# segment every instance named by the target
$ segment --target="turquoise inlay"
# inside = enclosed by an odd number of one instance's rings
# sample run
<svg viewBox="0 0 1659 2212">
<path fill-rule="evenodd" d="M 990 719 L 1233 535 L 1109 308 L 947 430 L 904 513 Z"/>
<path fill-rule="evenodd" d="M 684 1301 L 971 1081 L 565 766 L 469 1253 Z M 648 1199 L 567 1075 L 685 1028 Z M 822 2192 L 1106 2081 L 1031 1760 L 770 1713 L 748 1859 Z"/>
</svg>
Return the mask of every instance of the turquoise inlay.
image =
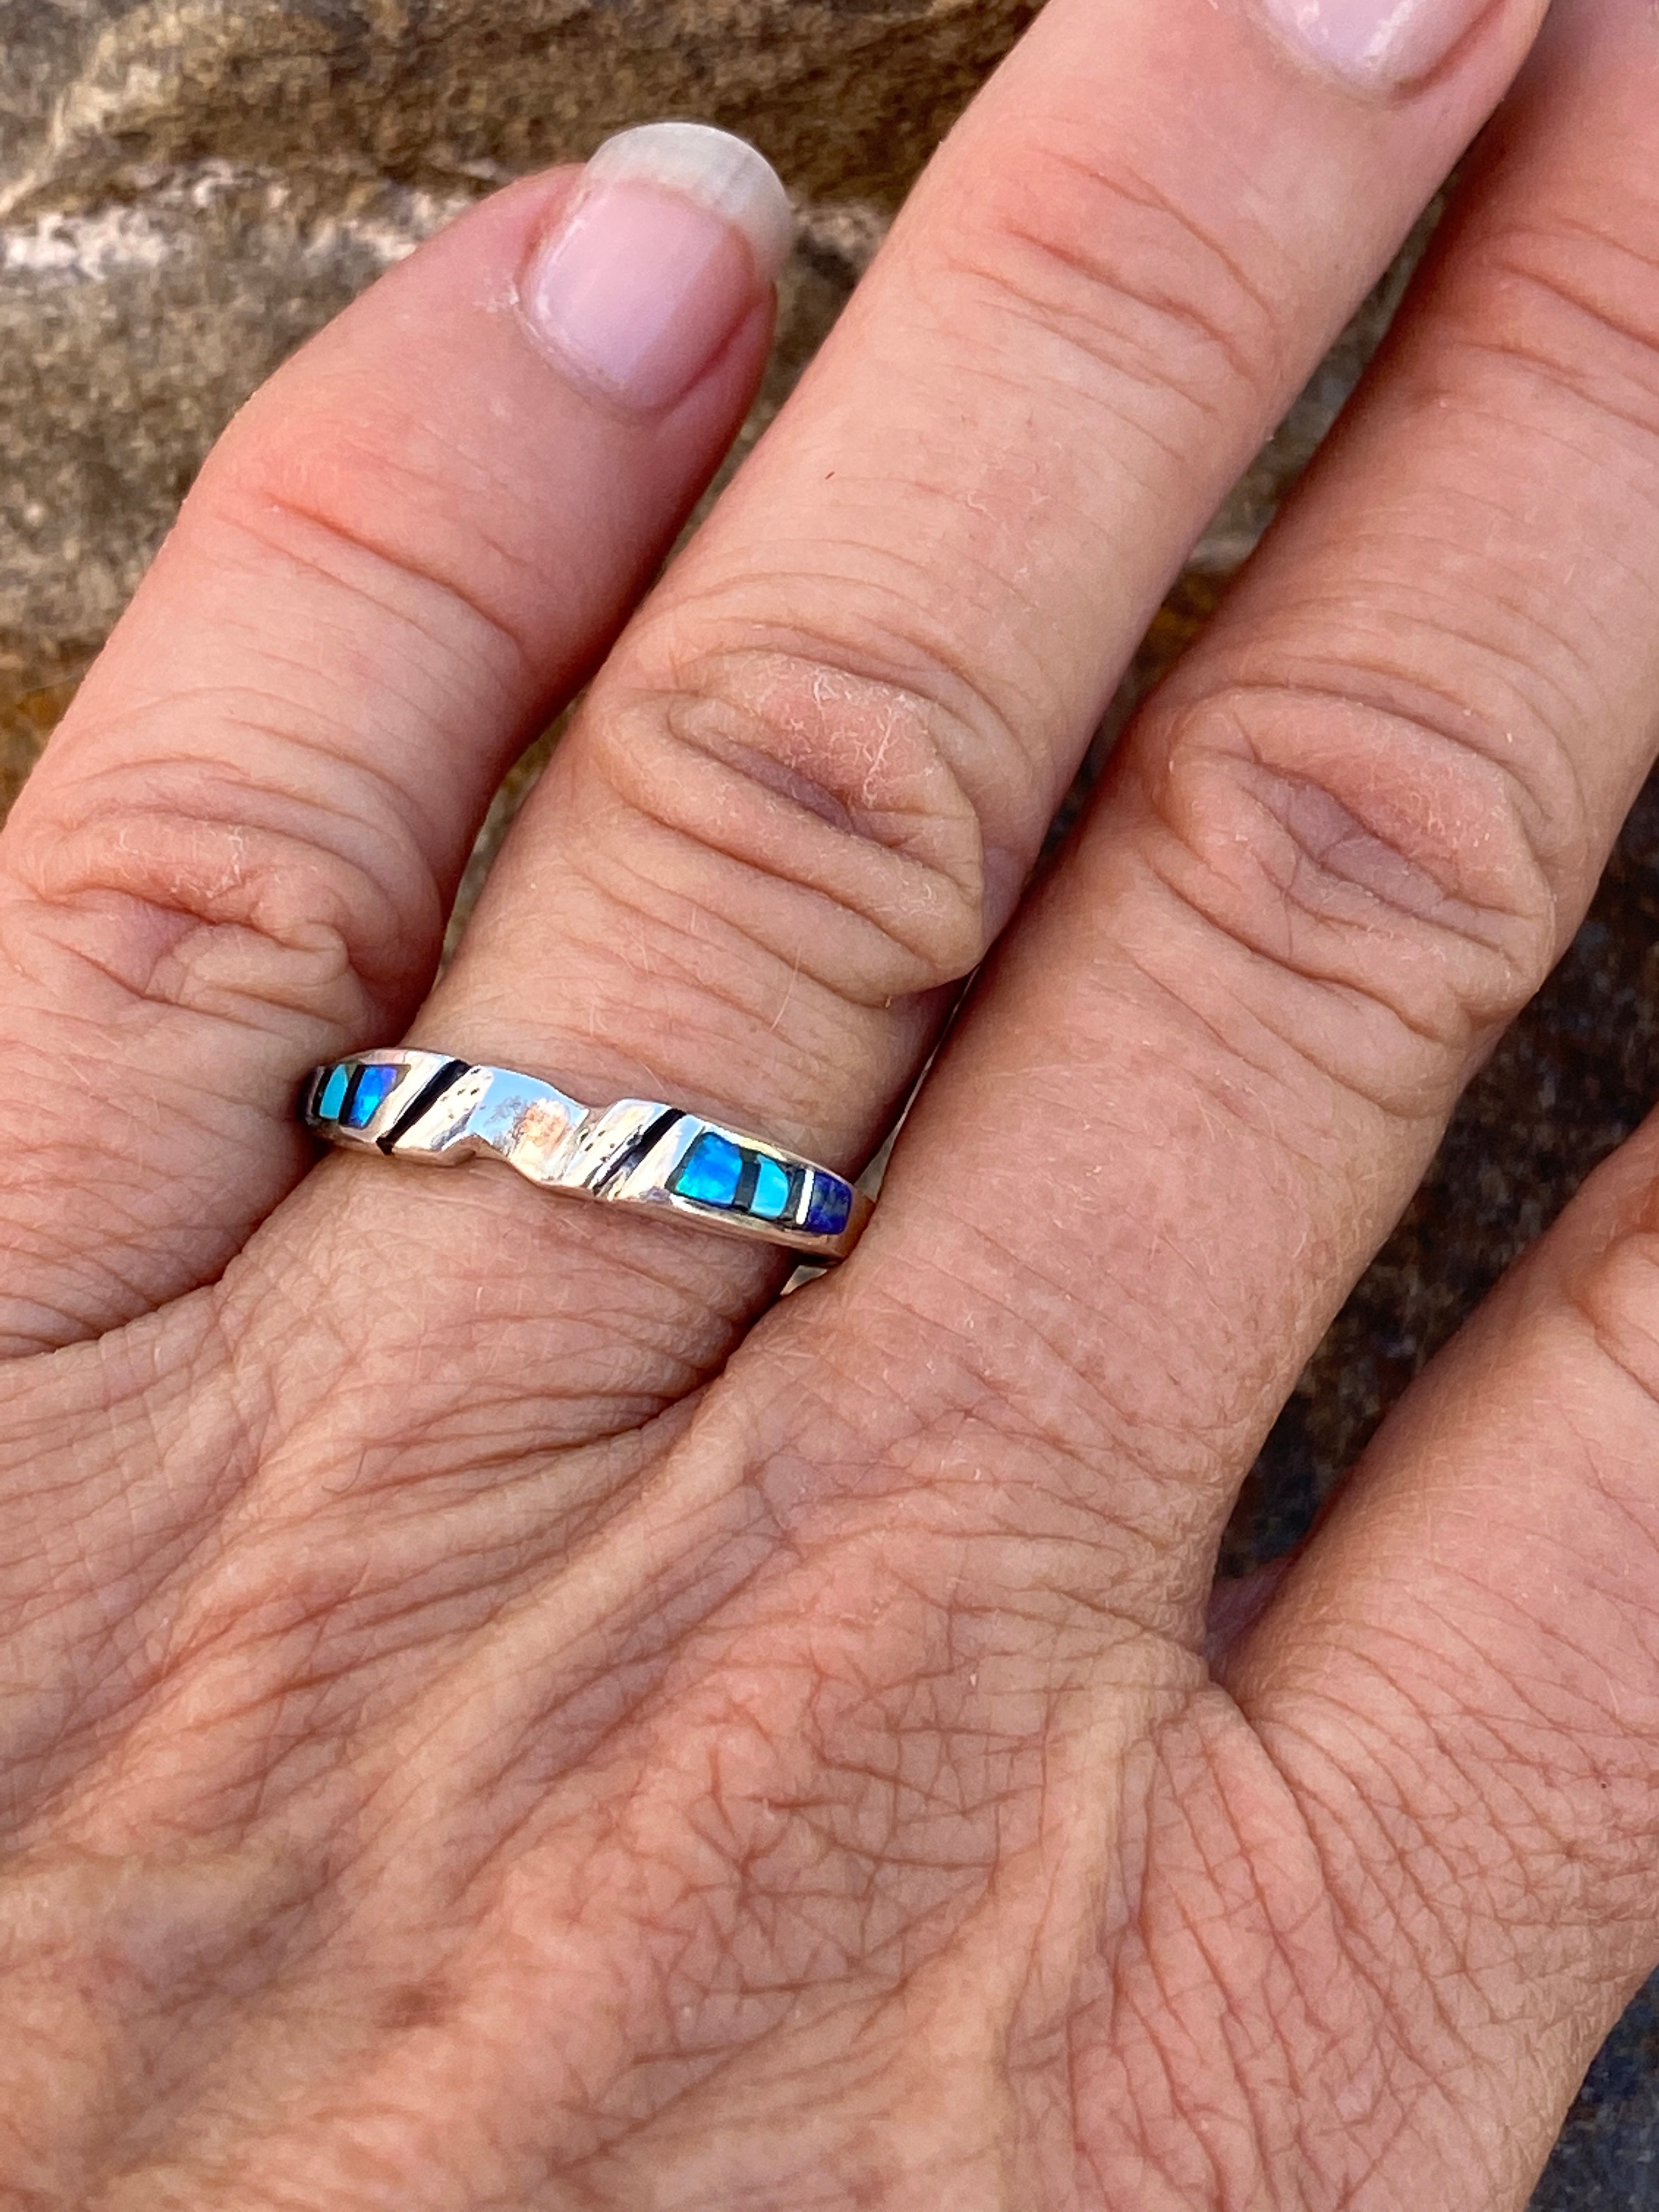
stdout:
<svg viewBox="0 0 1659 2212">
<path fill-rule="evenodd" d="M 852 1190 L 847 1183 L 822 1171 L 815 1171 L 809 1207 L 805 1225 L 809 1231 L 830 1236 L 838 1236 L 847 1228 L 852 1208 Z"/>
<path fill-rule="evenodd" d="M 361 1070 L 349 1105 L 344 1116 L 344 1126 L 360 1129 L 367 1126 L 399 1079 L 400 1071 L 397 1067 L 382 1065 L 369 1065 Z"/>
<path fill-rule="evenodd" d="M 757 1155 L 758 1171 L 751 1209 L 758 1217 L 775 1220 L 787 1210 L 790 1194 L 790 1182 L 787 1171 L 775 1162 L 762 1155 Z"/>
<path fill-rule="evenodd" d="M 336 1065 L 327 1077 L 314 1110 L 319 1119 L 330 1120 L 337 1118 L 349 1080 L 349 1070 L 345 1065 Z"/>
<path fill-rule="evenodd" d="M 743 1172 L 743 1155 L 736 1146 L 712 1132 L 704 1132 L 691 1146 L 672 1186 L 677 1194 L 714 1206 L 731 1206 Z"/>
</svg>

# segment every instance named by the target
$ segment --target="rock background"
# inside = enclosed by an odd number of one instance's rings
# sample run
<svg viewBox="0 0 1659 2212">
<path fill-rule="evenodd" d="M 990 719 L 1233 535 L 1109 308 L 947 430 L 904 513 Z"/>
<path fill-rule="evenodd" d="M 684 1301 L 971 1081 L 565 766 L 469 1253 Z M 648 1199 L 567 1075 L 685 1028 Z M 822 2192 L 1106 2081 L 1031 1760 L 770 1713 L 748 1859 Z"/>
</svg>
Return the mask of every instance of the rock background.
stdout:
<svg viewBox="0 0 1659 2212">
<path fill-rule="evenodd" d="M 160 539 L 205 451 L 231 412 L 281 359 L 379 273 L 486 189 L 536 165 L 581 157 L 614 128 L 666 114 L 695 115 L 744 132 L 763 147 L 803 200 L 801 243 L 784 280 L 779 348 L 739 458 L 829 327 L 929 149 L 1032 13 L 1037 0 L 0 0 L 0 781 L 2 811 Z M 1635 1126 L 1659 1085 L 1659 802 L 1651 790 L 1637 810 L 1595 912 L 1557 976 L 1474 1088 L 1419 1197 L 1304 1376 L 1246 1490 L 1224 1560 L 1236 1572 L 1294 1542 L 1389 1403 L 1595 1162 Z M 1193 634 L 1331 421 L 1398 300 L 1409 254 L 1367 307 L 1208 533 L 1141 653 L 1094 752 L 1097 762 L 1130 706 Z M 1659 2205 L 1659 1984 L 1639 2000 L 1592 2070 L 1535 2200 L 1534 2212 L 1635 2212 Z M 470 873 L 470 891 L 546 747 L 508 780 Z"/>
<path fill-rule="evenodd" d="M 821 215 L 793 279 L 781 359 L 799 364 L 843 295 L 874 212 L 891 210 L 937 138 L 1030 14 L 1031 0 L 0 0 L 0 802 L 15 786 L 153 550 L 204 453 L 228 414 L 289 351 L 383 269 L 483 191 L 536 165 L 582 157 L 614 128 L 663 114 L 694 114 L 752 137 Z"/>
</svg>

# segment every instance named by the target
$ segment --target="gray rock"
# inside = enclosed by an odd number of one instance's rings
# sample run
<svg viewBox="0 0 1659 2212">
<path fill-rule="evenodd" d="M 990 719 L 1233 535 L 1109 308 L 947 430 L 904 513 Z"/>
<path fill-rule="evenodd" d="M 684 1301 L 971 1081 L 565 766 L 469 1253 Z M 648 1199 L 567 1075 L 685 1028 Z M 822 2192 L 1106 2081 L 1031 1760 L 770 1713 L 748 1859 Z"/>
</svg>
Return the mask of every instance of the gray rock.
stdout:
<svg viewBox="0 0 1659 2212">
<path fill-rule="evenodd" d="M 18 774 L 70 680 L 109 629 L 217 429 L 280 360 L 395 258 L 489 186 L 542 163 L 580 157 L 612 129 L 654 115 L 694 114 L 751 135 L 805 198 L 892 207 L 959 106 L 1030 15 L 1030 0 L 0 0 L 0 775 Z"/>
<path fill-rule="evenodd" d="M 960 105 L 1035 10 L 1035 0 L 0 0 L 0 43 L 8 60 L 0 110 L 0 211 L 103 204 L 143 185 L 148 173 L 222 158 L 286 175 L 356 175 L 441 191 L 580 155 L 624 123 L 691 113 L 753 137 L 805 198 L 896 198 Z"/>
</svg>

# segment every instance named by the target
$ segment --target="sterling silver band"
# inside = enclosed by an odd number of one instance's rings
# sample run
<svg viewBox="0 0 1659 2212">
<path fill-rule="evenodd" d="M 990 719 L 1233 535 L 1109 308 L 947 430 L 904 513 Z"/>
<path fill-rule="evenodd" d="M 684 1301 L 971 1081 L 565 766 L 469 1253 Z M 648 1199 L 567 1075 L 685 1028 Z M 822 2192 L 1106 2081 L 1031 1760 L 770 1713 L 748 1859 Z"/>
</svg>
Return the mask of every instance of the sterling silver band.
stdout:
<svg viewBox="0 0 1659 2212">
<path fill-rule="evenodd" d="M 750 1134 L 658 1103 L 628 1099 L 604 1108 L 586 1108 L 538 1079 L 429 1052 L 390 1048 L 357 1055 L 314 1069 L 301 1094 L 301 1117 L 319 1138 L 343 1147 L 448 1166 L 480 1156 L 501 1160 L 534 1183 L 587 1199 L 672 1217 L 729 1236 L 781 1245 L 823 1263 L 846 1257 L 868 1218 L 872 1202 L 834 1171 Z"/>
</svg>

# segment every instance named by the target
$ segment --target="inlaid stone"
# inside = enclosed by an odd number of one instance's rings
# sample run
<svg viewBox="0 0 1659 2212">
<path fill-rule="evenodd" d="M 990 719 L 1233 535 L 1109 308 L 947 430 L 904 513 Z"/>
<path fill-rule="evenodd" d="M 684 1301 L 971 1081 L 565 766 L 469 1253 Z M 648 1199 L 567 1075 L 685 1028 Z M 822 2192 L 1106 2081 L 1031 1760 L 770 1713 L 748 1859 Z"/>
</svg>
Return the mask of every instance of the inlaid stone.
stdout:
<svg viewBox="0 0 1659 2212">
<path fill-rule="evenodd" d="M 349 1079 L 350 1070 L 345 1065 L 337 1065 L 330 1072 L 325 1080 L 315 1111 L 320 1120 L 337 1119 L 343 1103 Z"/>
<path fill-rule="evenodd" d="M 776 1220 L 787 1210 L 791 1192 L 790 1179 L 787 1172 L 776 1162 L 763 1155 L 757 1155 L 757 1173 L 751 1209 L 759 1218 Z"/>
<path fill-rule="evenodd" d="M 341 1120 L 344 1126 L 358 1129 L 366 1128 L 399 1079 L 400 1071 L 393 1066 L 371 1065 L 360 1068 Z"/>
<path fill-rule="evenodd" d="M 672 1185 L 677 1194 L 707 1205 L 728 1208 L 733 1204 L 744 1169 L 744 1157 L 738 1147 L 713 1132 L 704 1132 L 691 1146 Z"/>
<path fill-rule="evenodd" d="M 850 1186 L 838 1179 L 820 1172 L 815 1173 L 805 1227 L 810 1231 L 829 1236 L 838 1236 L 846 1229 L 850 1217 L 853 1194 Z"/>
</svg>

